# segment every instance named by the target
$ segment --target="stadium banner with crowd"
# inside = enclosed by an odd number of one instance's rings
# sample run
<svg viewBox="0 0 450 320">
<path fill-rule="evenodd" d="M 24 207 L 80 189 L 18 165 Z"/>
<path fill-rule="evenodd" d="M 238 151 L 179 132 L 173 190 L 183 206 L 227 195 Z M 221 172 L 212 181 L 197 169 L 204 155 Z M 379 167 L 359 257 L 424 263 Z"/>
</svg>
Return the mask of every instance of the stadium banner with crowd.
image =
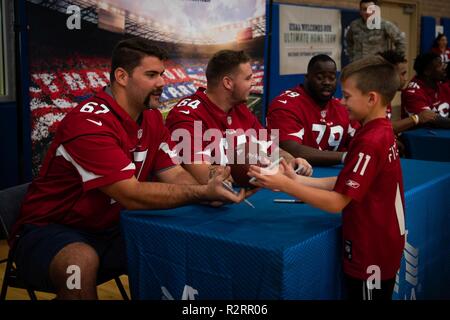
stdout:
<svg viewBox="0 0 450 320">
<path fill-rule="evenodd" d="M 164 117 L 179 100 L 194 93 L 198 87 L 206 87 L 205 71 L 207 62 L 214 52 L 224 49 L 243 50 L 251 56 L 254 84 L 248 105 L 259 118 L 262 111 L 264 71 L 264 45 L 266 30 L 266 0 L 224 0 L 206 1 L 188 0 L 132 1 L 110 0 L 60 0 L 54 1 L 26 0 L 29 24 L 30 68 L 30 83 L 29 92 L 30 98 L 33 176 L 37 176 L 44 157 L 59 124 L 66 114 L 79 103 L 109 84 L 110 58 L 113 47 L 119 40 L 131 37 L 143 37 L 166 49 L 169 55 L 164 75 L 166 83 L 161 99 L 161 111 Z"/>
</svg>

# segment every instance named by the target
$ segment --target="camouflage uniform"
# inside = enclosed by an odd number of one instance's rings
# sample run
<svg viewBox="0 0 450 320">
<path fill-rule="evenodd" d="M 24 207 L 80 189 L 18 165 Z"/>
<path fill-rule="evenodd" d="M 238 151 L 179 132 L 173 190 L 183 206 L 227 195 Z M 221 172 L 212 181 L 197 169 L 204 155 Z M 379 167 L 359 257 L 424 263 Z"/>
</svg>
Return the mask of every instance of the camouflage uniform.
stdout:
<svg viewBox="0 0 450 320">
<path fill-rule="evenodd" d="M 354 61 L 363 57 L 385 51 L 389 49 L 393 49 L 404 56 L 406 51 L 406 43 L 404 33 L 399 30 L 399 28 L 389 21 L 381 20 L 381 29 L 376 29 L 370 30 L 362 18 L 354 20 L 351 24 L 346 36 L 346 38 L 349 58 L 350 62 Z"/>
</svg>

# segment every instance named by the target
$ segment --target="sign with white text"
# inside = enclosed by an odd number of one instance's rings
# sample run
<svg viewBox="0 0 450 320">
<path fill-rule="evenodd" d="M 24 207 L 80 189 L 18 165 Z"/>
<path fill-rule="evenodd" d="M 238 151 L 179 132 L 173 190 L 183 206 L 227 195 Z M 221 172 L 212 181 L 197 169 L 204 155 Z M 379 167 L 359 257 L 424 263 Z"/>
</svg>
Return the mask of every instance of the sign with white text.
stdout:
<svg viewBox="0 0 450 320">
<path fill-rule="evenodd" d="M 325 54 L 330 56 L 336 61 L 338 70 L 340 70 L 341 50 L 341 15 L 339 10 L 315 8 L 300 6 L 284 5 L 280 5 L 280 75 L 301 74 L 305 74 L 309 60 L 314 56 L 320 54 Z"/>
</svg>

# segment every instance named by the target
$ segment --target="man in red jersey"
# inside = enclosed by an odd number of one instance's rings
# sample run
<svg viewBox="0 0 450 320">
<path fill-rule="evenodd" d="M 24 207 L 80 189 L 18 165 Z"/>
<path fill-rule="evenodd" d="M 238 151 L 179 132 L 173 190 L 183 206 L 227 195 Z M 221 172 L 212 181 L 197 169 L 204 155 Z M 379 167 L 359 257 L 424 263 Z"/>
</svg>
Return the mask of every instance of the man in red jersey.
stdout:
<svg viewBox="0 0 450 320">
<path fill-rule="evenodd" d="M 289 173 L 271 175 L 261 174 L 262 169 L 254 166 L 250 167 L 250 175 L 257 179 L 256 186 L 280 190 L 300 199 L 307 203 L 324 210 L 335 213 L 343 212 L 342 218 L 343 234 L 343 266 L 349 299 L 366 300 L 379 300 L 391 299 L 397 272 L 399 268 L 405 241 L 404 192 L 400 162 L 394 134 L 391 123 L 386 117 L 386 107 L 394 96 L 399 85 L 399 78 L 394 66 L 378 56 L 370 56 L 356 61 L 345 67 L 341 76 L 344 96 L 341 102 L 350 110 L 350 118 L 361 122 L 362 126 L 356 133 L 350 144 L 343 168 L 338 177 L 318 178 L 295 176 L 290 168 L 283 163 L 282 167 Z"/>
<path fill-rule="evenodd" d="M 218 170 L 206 185 L 201 185 L 186 171 L 172 162 L 173 154 L 168 130 L 164 127 L 161 115 L 157 108 L 164 84 L 163 77 L 166 53 L 146 40 L 135 38 L 122 41 L 115 48 L 112 55 L 111 76 L 111 86 L 78 106 L 64 118 L 59 127 L 39 175 L 32 183 L 26 196 L 19 219 L 13 228 L 11 241 L 15 247 L 15 259 L 19 273 L 31 286 L 53 288 L 60 299 L 97 299 L 96 289 L 97 275 L 126 272 L 126 259 L 124 243 L 119 227 L 120 209 L 156 209 L 171 208 L 194 202 L 240 202 L 244 197 L 244 192 L 236 195 L 224 189 L 221 182 L 229 176 L 229 168 Z M 69 276 L 67 272 L 71 266 L 76 266 L 81 276 L 79 287 L 69 288 L 66 282 Z M 159 182 L 147 182 L 150 178 Z"/>
<path fill-rule="evenodd" d="M 209 61 L 206 70 L 207 88 L 199 88 L 195 94 L 180 101 L 170 112 L 166 120 L 166 125 L 169 129 L 173 139 L 177 139 L 184 132 L 189 133 L 191 148 L 191 152 L 183 155 L 183 165 L 199 182 L 203 183 L 207 182 L 210 164 L 223 165 L 231 161 L 239 160 L 229 157 L 232 149 L 248 142 L 261 147 L 263 155 L 266 151 L 274 150 L 274 146 L 268 134 L 264 135 L 266 131 L 257 119 L 248 108 L 246 104 L 253 84 L 250 57 L 242 51 L 223 50 L 216 53 Z M 300 174 L 311 175 L 312 167 L 302 159 L 295 159 L 288 153 L 280 149 L 280 154 L 294 165 L 301 165 Z M 209 132 L 214 133 L 214 141 L 208 141 Z"/>
<path fill-rule="evenodd" d="M 446 81 L 445 66 L 438 54 L 430 52 L 429 53 L 421 54 L 416 57 L 414 64 L 414 68 L 416 75 L 402 92 L 402 117 L 405 118 L 412 115 L 416 115 L 425 110 L 430 110 L 436 113 L 437 117 L 433 120 L 428 122 L 427 125 L 438 128 L 450 128 L 450 121 L 449 117 L 450 111 L 450 87 L 441 81 Z"/>
<path fill-rule="evenodd" d="M 397 120 L 392 120 L 392 107 L 390 103 L 387 107 L 387 111 L 386 114 L 387 118 L 391 120 L 392 124 L 395 134 L 398 134 L 404 131 L 412 128 L 420 124 L 420 125 L 425 124 L 433 120 L 437 117 L 437 114 L 430 110 L 422 110 L 420 113 L 411 115 L 409 117 Z M 397 91 L 402 91 L 407 83 L 407 62 L 406 58 L 402 55 L 393 50 L 388 50 L 377 54 L 382 57 L 388 62 L 395 66 L 400 78 L 400 85 Z"/>
<path fill-rule="evenodd" d="M 270 104 L 267 116 L 267 124 L 269 129 L 280 129 L 280 146 L 296 157 L 303 157 L 313 165 L 332 165 L 342 163 L 349 142 L 355 131 L 360 125 L 355 121 L 349 121 L 348 112 L 333 95 L 336 90 L 336 65 L 334 60 L 326 55 L 317 55 L 310 60 L 305 78 L 304 85 L 299 85 L 283 93 L 274 99 Z"/>
</svg>

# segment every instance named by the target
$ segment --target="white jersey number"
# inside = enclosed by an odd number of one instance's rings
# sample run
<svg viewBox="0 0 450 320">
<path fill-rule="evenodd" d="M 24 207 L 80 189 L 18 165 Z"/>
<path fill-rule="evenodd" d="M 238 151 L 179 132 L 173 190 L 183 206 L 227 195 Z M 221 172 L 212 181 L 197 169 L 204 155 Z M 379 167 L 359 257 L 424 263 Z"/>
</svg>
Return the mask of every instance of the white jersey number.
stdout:
<svg viewBox="0 0 450 320">
<path fill-rule="evenodd" d="M 343 135 L 344 131 L 342 126 L 338 125 L 336 126 L 330 127 L 330 134 L 328 140 L 328 145 L 333 148 L 333 152 L 337 150 L 341 142 Z M 318 135 L 316 139 L 317 144 L 320 145 L 321 142 L 324 136 L 327 126 L 322 124 L 313 124 L 312 127 L 312 131 L 314 131 L 318 132 Z"/>
<path fill-rule="evenodd" d="M 136 166 L 136 170 L 139 170 L 136 175 L 136 179 L 139 179 L 141 173 L 146 159 L 148 150 L 143 150 L 145 151 L 134 151 L 133 154 L 134 155 L 133 159 Z"/>
<path fill-rule="evenodd" d="M 94 102 L 88 102 L 90 103 L 86 103 L 83 107 L 80 108 L 80 112 L 91 113 L 98 114 L 102 114 L 107 113 L 110 111 L 108 107 L 106 105 L 102 104 L 99 105 L 98 103 Z M 95 108 L 95 107 L 99 106 L 101 109 L 94 112 Z"/>
<path fill-rule="evenodd" d="M 193 109 L 195 109 L 200 105 L 200 101 L 198 100 L 192 100 L 188 98 L 183 100 L 178 104 L 178 108 L 179 107 L 187 106 Z"/>
<path fill-rule="evenodd" d="M 281 95 L 285 95 L 289 97 L 294 98 L 300 96 L 300 94 L 299 93 L 294 91 L 287 90 Z"/>
<path fill-rule="evenodd" d="M 445 117 L 445 118 L 449 116 L 450 107 L 449 103 L 441 103 L 437 108 L 437 110 L 440 116 Z"/>
<path fill-rule="evenodd" d="M 371 158 L 371 156 L 370 155 L 366 155 L 363 153 L 359 153 L 359 158 L 353 170 L 354 174 L 358 172 L 363 159 L 365 159 L 364 164 L 363 164 L 359 173 L 362 177 L 363 176 L 365 172 Z"/>
</svg>

